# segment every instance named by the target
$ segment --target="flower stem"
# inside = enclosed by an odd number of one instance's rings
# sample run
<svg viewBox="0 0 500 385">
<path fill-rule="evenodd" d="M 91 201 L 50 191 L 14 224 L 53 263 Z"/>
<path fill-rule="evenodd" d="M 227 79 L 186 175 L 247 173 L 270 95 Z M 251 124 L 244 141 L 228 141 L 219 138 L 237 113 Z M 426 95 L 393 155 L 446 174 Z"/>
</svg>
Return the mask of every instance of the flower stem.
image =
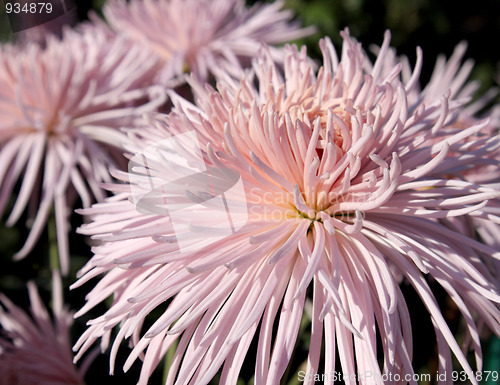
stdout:
<svg viewBox="0 0 500 385">
<path fill-rule="evenodd" d="M 49 261 L 51 270 L 55 270 L 60 271 L 59 256 L 57 241 L 57 235 L 55 215 L 54 211 L 52 211 L 49 217 L 48 222 L 48 227 L 49 249 Z"/>
<path fill-rule="evenodd" d="M 161 383 L 165 384 L 167 379 L 168 373 L 170 369 L 178 343 L 176 340 L 170 347 L 167 352 L 164 359 L 163 376 L 163 382 Z"/>
</svg>

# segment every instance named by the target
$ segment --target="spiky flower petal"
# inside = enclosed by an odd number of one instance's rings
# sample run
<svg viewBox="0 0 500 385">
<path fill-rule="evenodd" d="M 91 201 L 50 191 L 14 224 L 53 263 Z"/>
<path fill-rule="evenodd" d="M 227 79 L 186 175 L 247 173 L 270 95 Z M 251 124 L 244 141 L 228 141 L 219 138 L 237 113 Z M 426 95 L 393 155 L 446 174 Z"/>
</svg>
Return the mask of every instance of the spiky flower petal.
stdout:
<svg viewBox="0 0 500 385">
<path fill-rule="evenodd" d="M 500 336 L 500 296 L 497 282 L 483 260 L 500 260 L 500 252 L 467 236 L 453 225 L 453 218 L 471 215 L 489 219 L 488 201 L 500 196 L 496 188 L 447 177 L 459 165 L 480 163 L 484 153 L 498 151 L 499 137 L 471 139 L 487 124 L 486 120 L 452 132 L 442 129 L 464 105 L 445 92 L 439 101 L 427 104 L 410 98 L 419 75 L 418 67 L 407 82 L 402 82 L 398 63 L 388 70 L 389 32 L 374 63 L 370 62 L 359 44 L 345 32 L 340 60 L 329 40 L 321 41 L 324 63 L 316 74 L 304 50 L 287 47 L 282 75 L 264 49 L 252 72 L 239 82 L 227 78 L 217 84 L 217 90 L 192 82 L 197 106 L 173 94 L 174 110 L 167 116 L 161 116 L 140 131 L 131 130 L 130 152 L 137 155 L 128 172 L 115 175 L 126 183 L 110 187 L 117 195 L 82 212 L 92 220 L 79 231 L 101 241 L 75 287 L 102 273 L 106 274 L 89 294 L 79 316 L 113 294 L 115 300 L 109 310 L 91 323 L 76 345 L 80 355 L 97 339 L 109 336 L 113 327 L 120 326 L 111 351 L 112 366 L 121 340 L 130 337 L 134 348 L 125 365 L 125 371 L 145 351 L 139 384 L 144 384 L 167 350 L 179 340 L 166 384 L 206 384 L 221 369 L 221 383 L 235 384 L 252 340 L 257 339 L 254 384 L 278 384 L 290 361 L 306 304 L 311 302 L 311 335 L 305 383 L 312 384 L 316 372 L 334 373 L 337 351 L 345 378 L 370 373 L 374 384 L 387 383 L 387 374 L 413 384 L 411 318 L 399 283 L 402 278 L 411 284 L 429 312 L 438 343 L 440 372 L 451 371 L 451 351 L 469 374 L 473 371 L 444 319 L 426 277 L 431 277 L 445 289 L 464 316 L 479 369 L 482 361 L 477 318 Z M 205 191 L 197 184 L 204 174 L 214 177 L 216 169 L 236 171 L 244 187 L 244 195 L 216 193 L 208 178 Z M 140 331 L 148 314 L 159 306 L 166 310 L 145 332 Z M 182 139 L 195 133 L 199 152 L 189 148 L 194 141 Z M 223 233 L 222 212 L 230 223 L 231 232 Z M 189 169 L 193 174 L 177 180 Z M 325 367 L 318 368 L 323 353 Z"/>
</svg>

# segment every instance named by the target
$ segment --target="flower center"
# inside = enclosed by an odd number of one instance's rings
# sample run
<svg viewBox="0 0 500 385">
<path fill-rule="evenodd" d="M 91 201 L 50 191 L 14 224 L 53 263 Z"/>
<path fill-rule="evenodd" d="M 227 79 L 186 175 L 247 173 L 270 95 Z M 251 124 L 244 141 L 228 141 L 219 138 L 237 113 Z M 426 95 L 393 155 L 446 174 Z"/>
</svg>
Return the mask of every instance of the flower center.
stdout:
<svg viewBox="0 0 500 385">
<path fill-rule="evenodd" d="M 340 156 L 345 153 L 352 142 L 352 133 L 353 129 L 352 122 L 353 117 L 356 117 L 356 110 L 353 106 L 353 102 L 349 99 L 345 100 L 336 99 L 327 104 L 321 103 L 315 97 L 288 107 L 287 111 L 292 119 L 307 120 L 312 128 L 318 117 L 320 120 L 321 130 L 317 146 L 317 150 L 324 150 L 328 143 L 333 143 L 341 152 Z M 366 122 L 365 116 L 362 116 L 362 122 L 357 122 L 360 124 Z M 319 151 L 320 158 L 323 151 Z M 328 112 L 331 111 L 331 116 Z M 331 122 L 328 121 L 331 117 Z"/>
</svg>

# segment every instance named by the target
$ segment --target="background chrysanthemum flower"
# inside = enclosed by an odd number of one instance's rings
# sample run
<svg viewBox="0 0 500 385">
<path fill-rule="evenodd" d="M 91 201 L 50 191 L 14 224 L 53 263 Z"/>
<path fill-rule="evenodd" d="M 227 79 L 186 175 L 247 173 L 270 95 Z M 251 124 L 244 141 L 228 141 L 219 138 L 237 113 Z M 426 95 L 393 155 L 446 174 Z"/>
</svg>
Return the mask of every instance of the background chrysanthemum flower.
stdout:
<svg viewBox="0 0 500 385">
<path fill-rule="evenodd" d="M 247 62 L 256 55 L 261 42 L 272 44 L 287 42 L 311 34 L 314 28 L 300 29 L 298 25 L 290 21 L 292 15 L 290 10 L 281 10 L 285 2 L 279 1 L 268 4 L 259 4 L 247 9 L 243 0 L 135 0 L 128 2 L 121 0 L 111 0 L 102 8 L 106 19 L 115 31 L 151 48 L 163 61 L 165 66 L 159 78 L 164 83 L 188 71 L 200 79 L 206 80 L 210 73 L 222 71 L 230 74 L 241 75 L 241 61 Z M 275 55 L 280 56 L 272 49 Z"/>
<path fill-rule="evenodd" d="M 340 60 L 329 40 L 322 41 L 323 65 L 315 74 L 305 51 L 288 46 L 282 76 L 264 49 L 252 72 L 238 83 L 228 78 L 218 83 L 216 91 L 192 81 L 197 106 L 172 94 L 174 110 L 139 132 L 132 130 L 130 148 L 146 159 L 116 176 L 128 183 L 111 186 L 117 195 L 82 212 L 92 220 L 79 231 L 103 242 L 93 249 L 95 255 L 83 270 L 75 287 L 105 272 L 104 276 L 88 296 L 79 316 L 112 295 L 115 299 L 107 312 L 93 321 L 74 347 L 80 355 L 100 337 L 107 341 L 115 325 L 120 327 L 111 349 L 112 368 L 122 339 L 130 338 L 134 347 L 124 366 L 125 371 L 144 352 L 140 384 L 144 384 L 167 350 L 178 342 L 166 384 L 206 384 L 221 369 L 221 383 L 235 384 L 252 341 L 257 341 L 256 356 L 248 359 L 255 364 L 255 384 L 278 384 L 290 361 L 307 301 L 311 301 L 311 333 L 305 383 L 313 383 L 315 372 L 334 373 L 337 353 L 342 372 L 350 379 L 358 373 L 371 373 L 374 384 L 384 384 L 383 373 L 414 383 L 412 325 L 406 300 L 398 284 L 402 276 L 414 289 L 426 307 L 435 330 L 439 356 L 439 372 L 451 371 L 452 352 L 467 373 L 473 370 L 446 323 L 426 277 L 431 277 L 443 287 L 462 313 L 479 370 L 482 360 L 477 320 L 500 336 L 500 296 L 497 282 L 483 261 L 500 258 L 500 252 L 467 236 L 449 224 L 449 219 L 471 214 L 488 219 L 488 200 L 500 197 L 495 188 L 447 177 L 458 165 L 479 163 L 486 152 L 498 151 L 499 137 L 470 140 L 488 123 L 484 121 L 443 134 L 443 127 L 464 105 L 460 101 L 426 104 L 408 99 L 419 79 L 418 65 L 408 81 L 402 82 L 398 62 L 387 72 L 386 60 L 390 60 L 388 32 L 375 62 L 371 64 L 360 45 L 345 32 Z M 184 153 L 186 166 L 200 161 L 177 137 L 189 131 L 196 133 L 206 167 L 236 170 L 244 184 L 248 218 L 245 226 L 224 238 L 199 248 L 195 247 L 219 231 L 210 215 L 186 216 L 185 232 L 176 232 L 172 217 L 143 211 L 134 205 L 134 191 L 150 188 L 147 182 L 168 190 L 166 171 L 175 172 L 181 163 L 169 160 L 172 151 L 154 145 L 172 138 L 178 154 Z M 184 192 L 191 201 L 210 207 L 210 190 Z M 143 332 L 146 316 L 159 306 L 166 310 Z M 179 250 L 179 239 L 192 239 L 193 249 Z M 156 195 L 146 207 L 162 207 Z M 451 95 L 445 91 L 442 97 L 448 101 Z M 318 367 L 323 355 L 324 369 Z M 163 208 L 169 210 L 168 198 Z"/>
<path fill-rule="evenodd" d="M 16 183 L 22 180 L 14 205 L 7 220 L 8 226 L 16 223 L 27 207 L 32 221 L 31 230 L 24 246 L 15 257 L 22 258 L 32 250 L 52 211 L 55 219 L 62 272 L 68 273 L 67 218 L 75 200 L 78 196 L 86 208 L 95 199 L 102 200 L 106 194 L 99 186 L 99 182 L 110 180 L 108 168 L 124 158 L 117 149 L 122 136 L 118 129 L 123 125 L 130 125 L 133 119 L 147 111 L 151 111 L 165 100 L 162 90 L 144 87 L 156 69 L 157 61 L 149 56 L 148 52 L 119 38 L 112 38 L 99 28 L 89 28 L 82 34 L 67 30 L 62 40 L 48 36 L 46 49 L 30 42 L 22 46 L 7 45 L 0 48 L 0 214 L 4 213 L 12 193 L 17 191 Z"/>
<path fill-rule="evenodd" d="M 424 102 L 432 98 L 437 99 L 440 92 L 449 90 L 450 98 L 467 102 L 465 106 L 457 112 L 455 118 L 445 128 L 452 133 L 478 123 L 480 119 L 488 118 L 488 123 L 472 137 L 463 138 L 464 144 L 470 142 L 468 146 L 464 146 L 465 151 L 472 149 L 478 142 L 495 141 L 491 139 L 500 134 L 500 105 L 490 105 L 500 91 L 495 86 L 482 95 L 477 95 L 480 85 L 478 81 L 467 81 L 475 63 L 470 59 L 461 64 L 467 45 L 463 42 L 456 47 L 448 62 L 442 56 L 437 60 L 433 75 L 423 91 L 425 95 Z M 456 179 L 463 179 L 476 183 L 489 183 L 492 189 L 499 190 L 500 176 L 500 151 L 484 151 L 481 159 L 477 162 L 463 164 L 455 168 L 449 177 Z M 484 210 L 492 215 L 476 218 L 473 213 L 471 218 L 467 218 L 457 225 L 468 232 L 470 236 L 474 236 L 474 232 L 478 233 L 482 241 L 498 250 L 500 249 L 500 222 L 497 218 L 500 214 L 500 202 L 497 198 L 489 202 L 488 206 Z M 500 282 L 500 261 L 485 260 L 484 263 L 488 265 L 492 271 L 496 271 L 497 282 Z"/>
<path fill-rule="evenodd" d="M 446 134 L 452 136 L 461 130 L 485 121 L 485 125 L 473 135 L 462 138 L 463 151 L 467 152 L 481 144 L 483 151 L 481 158 L 474 162 L 466 162 L 457 163 L 454 168 L 448 171 L 448 179 L 464 179 L 470 182 L 479 183 L 490 183 L 490 188 L 498 190 L 498 184 L 500 180 L 500 152 L 494 148 L 497 144 L 495 137 L 500 133 L 500 106 L 492 104 L 499 91 L 495 86 L 482 95 L 478 95 L 480 85 L 478 81 L 467 81 L 474 66 L 474 61 L 469 59 L 462 63 L 467 46 L 466 42 L 462 42 L 454 48 L 452 56 L 447 60 L 443 54 L 439 56 L 429 82 L 422 90 L 418 83 L 408 97 L 413 105 L 423 104 L 429 106 L 435 104 L 440 104 L 442 109 L 448 109 L 450 104 L 458 102 L 464 106 L 454 112 L 451 119 L 442 125 L 439 140 Z M 484 210 L 492 214 L 481 218 L 470 217 L 454 218 L 453 224 L 472 237 L 478 232 L 483 241 L 499 250 L 500 228 L 498 218 L 500 211 L 498 199 L 489 201 L 488 206 Z M 403 78 L 409 79 L 411 75 L 411 70 L 407 60 L 403 60 Z M 500 281 L 500 265 L 499 261 L 485 260 L 488 265 L 496 265 L 496 276 Z M 422 62 L 421 51 L 417 49 L 418 62 L 420 67 Z M 454 152 L 449 152 L 448 156 L 456 156 Z M 393 60 L 395 61 L 395 51 L 392 49 Z M 442 96 L 446 94 L 447 98 Z"/>
<path fill-rule="evenodd" d="M 444 134 L 447 130 L 452 134 L 461 128 L 466 128 L 476 124 L 488 118 L 488 122 L 475 136 L 463 138 L 464 142 L 481 138 L 489 138 L 497 135 L 500 127 L 500 106 L 496 105 L 486 108 L 492 103 L 500 91 L 496 88 L 492 88 L 482 95 L 477 95 L 480 85 L 478 81 L 467 81 L 474 66 L 474 61 L 469 59 L 462 63 L 467 46 L 466 42 L 462 42 L 454 48 L 452 56 L 447 60 L 442 54 L 437 60 L 431 77 L 427 85 L 421 91 L 419 84 L 408 97 L 413 105 L 418 103 L 428 105 L 439 103 L 443 109 L 448 109 L 450 104 L 459 102 L 463 107 L 455 111 L 450 120 L 444 123 L 442 130 Z M 498 167 L 498 151 L 489 151 L 483 158 L 482 162 L 466 164 L 456 168 L 455 174 L 463 176 L 469 181 L 478 183 L 497 182 L 500 177 Z M 409 66 L 406 64 L 404 72 L 409 76 Z M 443 95 L 448 95 L 448 98 L 443 98 Z"/>
<path fill-rule="evenodd" d="M 95 354 L 89 355 L 78 369 L 72 362 L 70 330 L 73 320 L 73 315 L 64 305 L 61 279 L 58 273 L 54 272 L 52 300 L 53 321 L 46 309 L 34 283 L 27 283 L 31 307 L 31 317 L 4 295 L 0 293 L 0 301 L 5 308 L 0 307 L 0 385 L 83 385 L 83 377 Z"/>
</svg>

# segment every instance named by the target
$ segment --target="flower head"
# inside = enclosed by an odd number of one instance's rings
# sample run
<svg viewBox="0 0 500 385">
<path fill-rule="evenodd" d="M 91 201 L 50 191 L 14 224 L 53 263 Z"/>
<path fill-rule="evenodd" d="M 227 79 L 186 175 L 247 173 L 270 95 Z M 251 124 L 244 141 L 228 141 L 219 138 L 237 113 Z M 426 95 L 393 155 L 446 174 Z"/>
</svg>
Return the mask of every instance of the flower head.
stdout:
<svg viewBox="0 0 500 385">
<path fill-rule="evenodd" d="M 5 385 L 78 385 L 83 384 L 83 376 L 93 357 L 89 356 L 79 370 L 72 363 L 71 341 L 69 331 L 73 321 L 72 313 L 63 306 L 62 288 L 60 276 L 54 272 L 53 281 L 53 321 L 50 317 L 33 282 L 28 282 L 28 288 L 31 306 L 31 318 L 20 308 L 3 295 L 0 295 L 0 301 L 6 309 L 0 308 L 0 323 L 2 336 L 0 338 L 0 384 Z"/>
<path fill-rule="evenodd" d="M 161 92 L 146 88 L 143 84 L 158 63 L 138 46 L 132 46 L 122 39 L 112 39 L 103 31 L 97 28 L 89 28 L 82 34 L 67 30 L 62 40 L 49 36 L 45 49 L 34 43 L 27 43 L 23 46 L 7 45 L 0 48 L 0 214 L 4 213 L 9 199 L 18 181 L 22 179 L 18 196 L 7 220 L 9 226 L 18 221 L 28 205 L 29 215 L 33 220 L 30 233 L 22 250 L 17 253 L 17 259 L 26 256 L 33 248 L 43 229 L 52 210 L 55 216 L 62 271 L 66 273 L 68 269 L 67 217 L 77 195 L 85 207 L 90 205 L 94 197 L 100 200 L 106 195 L 98 183 L 110 180 L 108 167 L 124 161 L 118 150 L 122 136 L 118 129 L 123 125 L 128 125 L 143 112 L 152 110 L 165 99 Z"/>
<path fill-rule="evenodd" d="M 189 70 L 199 79 L 206 80 L 210 74 L 220 71 L 236 75 L 241 75 L 241 60 L 248 61 L 256 55 L 261 43 L 276 44 L 286 42 L 310 34 L 312 29 L 299 29 L 297 25 L 289 21 L 292 16 L 290 11 L 279 10 L 283 7 L 283 1 L 277 1 L 272 4 L 256 5 L 249 9 L 242 0 L 135 0 L 128 2 L 121 0 L 113 0 L 106 3 L 103 10 L 105 17 L 114 30 L 150 47 L 165 62 L 165 67 L 160 76 L 162 83 Z M 277 52 L 272 52 L 278 57 Z"/>
<path fill-rule="evenodd" d="M 221 369 L 221 383 L 235 383 L 252 341 L 257 340 L 254 384 L 278 384 L 290 361 L 305 309 L 310 306 L 311 337 L 306 371 L 310 380 L 319 369 L 332 374 L 338 352 L 342 371 L 349 379 L 357 373 L 373 373 L 373 383 L 384 384 L 383 374 L 412 376 L 412 333 L 408 307 L 399 285 L 401 277 L 411 284 L 426 307 L 436 331 L 441 371 L 451 370 L 451 350 L 468 373 L 473 370 L 448 327 L 425 276 L 433 277 L 448 293 L 464 316 L 479 368 L 482 358 L 475 314 L 498 335 L 500 331 L 500 297 L 496 281 L 481 259 L 500 259 L 500 252 L 463 234 L 451 225 L 450 218 L 472 214 L 486 219 L 488 199 L 500 197 L 497 189 L 447 177 L 457 165 L 479 162 L 490 144 L 478 139 L 472 148 L 461 139 L 474 136 L 487 122 L 482 122 L 441 136 L 443 126 L 464 104 L 453 100 L 445 110 L 439 105 L 409 100 L 418 79 L 418 67 L 407 83 L 401 81 L 399 64 L 388 70 L 389 32 L 374 63 L 370 62 L 361 47 L 345 30 L 340 59 L 329 39 L 321 42 L 324 63 L 316 74 L 304 49 L 287 46 L 282 75 L 264 49 L 251 74 L 238 82 L 226 77 L 215 90 L 192 81 L 196 105 L 172 94 L 174 109 L 139 131 L 131 130 L 130 152 L 137 153 L 128 173 L 116 175 L 126 183 L 114 186 L 115 196 L 82 212 L 92 220 L 79 231 L 101 241 L 76 286 L 102 273 L 106 274 L 88 295 L 88 301 L 78 316 L 113 294 L 115 300 L 108 311 L 92 322 L 75 346 L 82 354 L 97 338 L 109 336 L 111 328 L 121 325 L 111 351 L 112 365 L 120 342 L 130 336 L 134 347 L 125 365 L 125 370 L 144 352 L 140 384 L 145 384 L 152 370 L 177 339 L 178 343 L 166 384 L 206 384 Z M 144 333 L 140 330 L 148 314 L 160 305 L 166 310 Z M 219 179 L 234 181 L 224 194 L 213 187 Z M 193 150 L 184 138 L 187 132 L 196 134 L 198 150 Z M 237 177 L 220 178 L 215 169 L 236 171 Z M 231 194 L 237 180 L 242 182 L 244 194 Z M 318 368 L 322 354 L 325 367 Z"/>
</svg>

